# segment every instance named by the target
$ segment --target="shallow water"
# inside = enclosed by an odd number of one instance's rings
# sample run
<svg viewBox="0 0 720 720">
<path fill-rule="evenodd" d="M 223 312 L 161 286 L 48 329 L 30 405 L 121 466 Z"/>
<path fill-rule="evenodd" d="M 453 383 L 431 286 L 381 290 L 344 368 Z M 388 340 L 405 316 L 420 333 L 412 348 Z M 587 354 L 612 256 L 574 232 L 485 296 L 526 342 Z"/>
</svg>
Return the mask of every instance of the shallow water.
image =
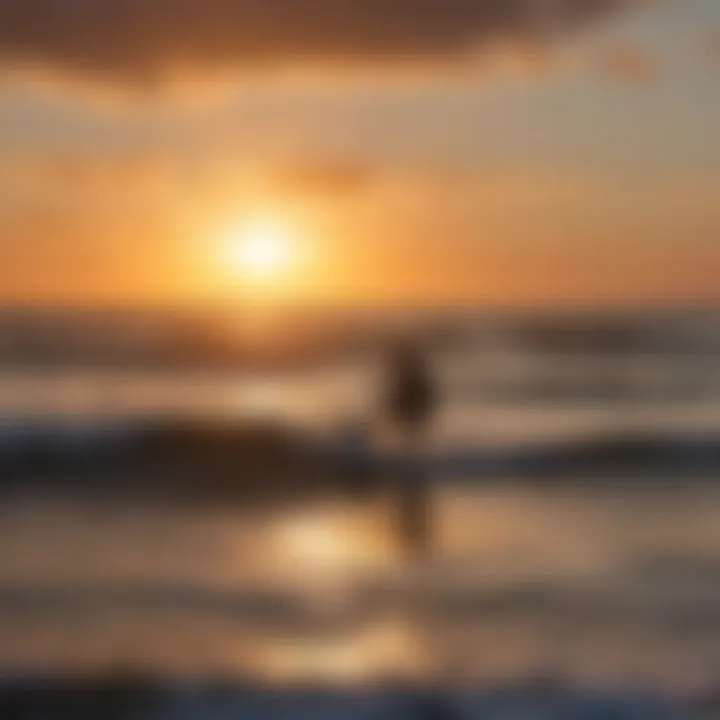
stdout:
<svg viewBox="0 0 720 720">
<path fill-rule="evenodd" d="M 194 505 L 101 495 L 79 497 L 46 492 L 3 500 L 0 512 L 0 659 L 4 670 L 138 667 L 171 673 L 233 673 L 275 680 L 317 679 L 339 683 L 402 675 L 491 680 L 557 672 L 578 681 L 664 688 L 707 683 L 720 666 L 720 488 L 709 483 L 660 487 L 623 485 L 547 487 L 454 484 L 449 479 L 434 490 L 435 541 L 431 560 L 412 569 L 403 563 L 393 534 L 392 507 L 382 500 L 353 504 L 330 499 L 260 508 L 212 504 Z"/>
<path fill-rule="evenodd" d="M 17 433 L 28 427 L 45 426 L 130 424 L 150 418 L 217 417 L 224 419 L 279 422 L 310 436 L 335 437 L 357 427 L 371 428 L 377 420 L 377 369 L 371 362 L 281 375 L 186 373 L 175 374 L 99 371 L 0 371 L 0 445 L 14 441 Z M 470 371 L 439 362 L 442 402 L 432 423 L 429 441 L 438 450 L 463 449 L 480 445 L 513 447 L 539 443 L 562 445 L 584 439 L 628 434 L 667 437 L 714 437 L 720 425 L 720 396 L 714 358 L 707 359 L 700 370 L 687 360 L 669 368 L 667 359 L 649 359 L 640 366 L 641 385 L 599 393 L 592 383 L 575 394 L 566 395 L 573 382 L 572 373 L 563 369 L 553 398 L 533 395 L 542 385 L 547 359 L 514 372 L 512 357 L 507 367 L 486 372 L 486 365 L 472 364 L 472 354 L 466 361 L 471 364 Z M 652 389 L 650 381 L 661 367 L 669 379 L 664 392 Z M 603 371 L 612 375 L 617 372 L 616 363 L 609 361 Z"/>
</svg>

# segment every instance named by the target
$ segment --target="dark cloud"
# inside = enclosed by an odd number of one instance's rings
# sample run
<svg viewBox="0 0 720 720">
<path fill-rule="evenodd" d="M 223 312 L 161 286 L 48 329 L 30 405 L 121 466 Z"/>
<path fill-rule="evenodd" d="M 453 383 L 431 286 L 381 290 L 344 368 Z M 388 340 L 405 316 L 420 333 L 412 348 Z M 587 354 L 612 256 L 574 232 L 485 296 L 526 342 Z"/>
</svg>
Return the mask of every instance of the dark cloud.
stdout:
<svg viewBox="0 0 720 720">
<path fill-rule="evenodd" d="M 46 68 L 128 80 L 153 79 L 183 68 L 204 70 L 293 63 L 299 60 L 344 61 L 382 59 L 422 60 L 454 57 L 493 41 L 534 42 L 581 27 L 633 0 L 0 0 L 0 58 L 10 62 L 28 63 Z"/>
</svg>

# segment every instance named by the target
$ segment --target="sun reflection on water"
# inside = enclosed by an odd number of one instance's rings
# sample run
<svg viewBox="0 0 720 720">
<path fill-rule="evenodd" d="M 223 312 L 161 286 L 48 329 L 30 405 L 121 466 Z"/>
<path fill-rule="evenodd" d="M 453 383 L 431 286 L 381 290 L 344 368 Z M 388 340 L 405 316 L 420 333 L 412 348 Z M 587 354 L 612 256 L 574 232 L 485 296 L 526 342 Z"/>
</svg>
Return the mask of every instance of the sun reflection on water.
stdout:
<svg viewBox="0 0 720 720">
<path fill-rule="evenodd" d="M 337 634 L 330 637 L 318 637 L 280 640 L 265 644 L 259 659 L 260 673 L 269 680 L 277 682 L 331 682 L 337 684 L 351 684 L 366 683 L 388 677 L 411 677 L 423 672 L 426 661 L 416 629 L 401 621 L 395 620 L 375 624 L 346 635 Z"/>
<path fill-rule="evenodd" d="M 395 560 L 392 532 L 389 514 L 376 508 L 374 512 L 326 507 L 290 516 L 281 522 L 275 538 L 277 551 L 299 568 L 312 572 L 339 572 L 343 570 L 353 570 L 386 567 Z"/>
</svg>

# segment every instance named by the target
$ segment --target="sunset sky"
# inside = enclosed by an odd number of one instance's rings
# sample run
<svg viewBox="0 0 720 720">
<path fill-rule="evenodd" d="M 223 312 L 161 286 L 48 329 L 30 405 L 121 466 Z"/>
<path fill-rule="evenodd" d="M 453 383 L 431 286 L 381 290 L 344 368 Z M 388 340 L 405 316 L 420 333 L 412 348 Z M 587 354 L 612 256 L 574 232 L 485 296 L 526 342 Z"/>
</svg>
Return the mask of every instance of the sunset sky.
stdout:
<svg viewBox="0 0 720 720">
<path fill-rule="evenodd" d="M 278 267 L 263 278 L 268 296 L 290 302 L 327 303 L 513 304 L 717 301 L 720 296 L 720 4 L 717 0 L 77 0 L 0 0 L 0 302 L 54 304 L 236 302 L 259 290 L 251 272 L 279 257 Z M 241 246 L 258 222 L 281 227 L 282 242 L 264 254 Z"/>
</svg>

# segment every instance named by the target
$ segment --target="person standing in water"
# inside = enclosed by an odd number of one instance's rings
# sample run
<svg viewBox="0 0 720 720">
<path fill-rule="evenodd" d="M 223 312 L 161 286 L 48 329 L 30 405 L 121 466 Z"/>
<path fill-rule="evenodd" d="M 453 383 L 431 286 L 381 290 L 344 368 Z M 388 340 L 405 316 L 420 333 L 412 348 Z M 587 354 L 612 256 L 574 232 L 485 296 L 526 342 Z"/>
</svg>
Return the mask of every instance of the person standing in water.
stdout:
<svg viewBox="0 0 720 720">
<path fill-rule="evenodd" d="M 383 412 L 392 429 L 398 436 L 403 448 L 403 461 L 399 486 L 399 507 L 398 528 L 405 551 L 409 559 L 424 559 L 430 549 L 431 531 L 428 478 L 422 464 L 420 450 L 424 445 L 429 424 L 437 408 L 438 396 L 437 386 L 425 354 L 417 343 L 403 342 L 393 348 L 387 360 L 386 383 Z"/>
<path fill-rule="evenodd" d="M 437 411 L 440 400 L 439 388 L 426 353 L 419 343 L 405 341 L 395 345 L 387 357 L 383 411 L 385 419 L 398 438 L 403 451 L 397 479 L 397 527 L 406 561 L 411 564 L 421 564 L 430 557 L 433 542 L 430 486 L 428 470 L 423 453 L 429 434 L 429 427 Z M 409 709 L 410 713 L 425 720 L 455 720 L 457 713 L 442 694 L 437 692 L 433 685 L 421 680 L 415 687 Z M 423 621 L 420 617 L 416 628 L 419 646 L 427 646 L 422 654 L 430 658 L 439 658 L 441 654 Z M 413 600 L 414 595 L 408 598 L 407 615 L 411 621 L 416 610 Z"/>
</svg>

